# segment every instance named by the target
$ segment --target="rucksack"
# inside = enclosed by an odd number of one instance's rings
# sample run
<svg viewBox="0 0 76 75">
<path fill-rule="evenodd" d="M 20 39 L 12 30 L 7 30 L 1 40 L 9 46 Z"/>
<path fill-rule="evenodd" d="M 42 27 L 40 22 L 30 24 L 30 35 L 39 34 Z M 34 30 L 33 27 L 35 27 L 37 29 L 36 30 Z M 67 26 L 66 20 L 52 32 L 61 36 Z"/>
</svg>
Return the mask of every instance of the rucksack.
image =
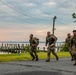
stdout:
<svg viewBox="0 0 76 75">
<path fill-rule="evenodd" d="M 51 35 L 54 39 L 55 37 L 56 42 L 58 39 L 55 35 L 52 34 Z"/>
<path fill-rule="evenodd" d="M 33 39 L 36 43 L 36 45 L 39 45 L 39 38 L 35 37 Z"/>
</svg>

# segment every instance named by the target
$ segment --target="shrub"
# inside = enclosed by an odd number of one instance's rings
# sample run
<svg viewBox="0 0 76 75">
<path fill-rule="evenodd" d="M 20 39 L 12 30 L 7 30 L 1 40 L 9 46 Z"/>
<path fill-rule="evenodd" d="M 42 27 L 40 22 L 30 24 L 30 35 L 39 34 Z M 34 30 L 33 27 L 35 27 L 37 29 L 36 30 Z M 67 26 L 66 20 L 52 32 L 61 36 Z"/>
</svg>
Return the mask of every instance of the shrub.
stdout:
<svg viewBox="0 0 76 75">
<path fill-rule="evenodd" d="M 68 52 L 69 51 L 68 44 L 67 44 L 63 46 L 61 50 L 62 51 Z"/>
</svg>

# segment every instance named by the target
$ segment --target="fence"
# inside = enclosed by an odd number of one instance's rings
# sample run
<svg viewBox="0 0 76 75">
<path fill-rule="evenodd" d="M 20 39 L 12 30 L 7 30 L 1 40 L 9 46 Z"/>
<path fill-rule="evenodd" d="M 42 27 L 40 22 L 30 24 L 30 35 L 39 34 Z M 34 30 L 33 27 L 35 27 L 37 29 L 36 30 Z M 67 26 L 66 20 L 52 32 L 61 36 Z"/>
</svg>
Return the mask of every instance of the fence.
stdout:
<svg viewBox="0 0 76 75">
<path fill-rule="evenodd" d="M 29 47 L 29 44 L 24 45 L 26 44 L 3 44 L 3 42 L 0 46 L 0 52 L 7 52 L 8 54 L 11 53 L 23 53 L 28 49 L 26 49 L 28 45 Z M 60 51 L 63 46 L 64 45 L 59 44 L 59 46 L 57 43 L 56 48 L 57 53 L 59 51 Z M 37 50 L 43 51 L 47 51 L 47 48 L 45 47 L 42 48 L 38 47 L 37 46 Z"/>
</svg>

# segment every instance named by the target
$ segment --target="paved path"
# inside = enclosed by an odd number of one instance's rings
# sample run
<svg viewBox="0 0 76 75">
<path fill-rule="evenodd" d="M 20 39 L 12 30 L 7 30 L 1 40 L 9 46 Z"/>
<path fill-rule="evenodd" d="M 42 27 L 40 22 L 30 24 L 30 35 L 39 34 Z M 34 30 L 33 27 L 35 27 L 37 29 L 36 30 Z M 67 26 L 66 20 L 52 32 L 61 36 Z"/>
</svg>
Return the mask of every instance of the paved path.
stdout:
<svg viewBox="0 0 76 75">
<path fill-rule="evenodd" d="M 33 61 L 29 61 L 31 60 L 27 61 L 18 61 L 12 62 L 0 63 L 0 75 L 76 75 L 76 66 L 73 66 L 74 61 L 70 61 L 70 58 L 63 58 L 58 61 L 54 60 L 56 59 L 51 59 L 51 61 L 49 62 L 45 62 L 45 60 Z"/>
</svg>

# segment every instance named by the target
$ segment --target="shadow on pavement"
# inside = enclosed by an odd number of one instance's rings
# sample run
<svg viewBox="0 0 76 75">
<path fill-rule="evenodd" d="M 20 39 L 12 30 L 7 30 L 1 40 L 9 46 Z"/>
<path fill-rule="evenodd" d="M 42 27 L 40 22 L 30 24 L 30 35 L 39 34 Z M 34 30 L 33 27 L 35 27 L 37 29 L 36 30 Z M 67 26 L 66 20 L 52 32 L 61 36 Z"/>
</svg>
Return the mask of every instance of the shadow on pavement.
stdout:
<svg viewBox="0 0 76 75">
<path fill-rule="evenodd" d="M 18 73 L 6 74 L 7 75 L 63 75 L 57 72 L 52 72 L 40 71 L 34 71 L 32 72 L 26 72 Z"/>
</svg>

